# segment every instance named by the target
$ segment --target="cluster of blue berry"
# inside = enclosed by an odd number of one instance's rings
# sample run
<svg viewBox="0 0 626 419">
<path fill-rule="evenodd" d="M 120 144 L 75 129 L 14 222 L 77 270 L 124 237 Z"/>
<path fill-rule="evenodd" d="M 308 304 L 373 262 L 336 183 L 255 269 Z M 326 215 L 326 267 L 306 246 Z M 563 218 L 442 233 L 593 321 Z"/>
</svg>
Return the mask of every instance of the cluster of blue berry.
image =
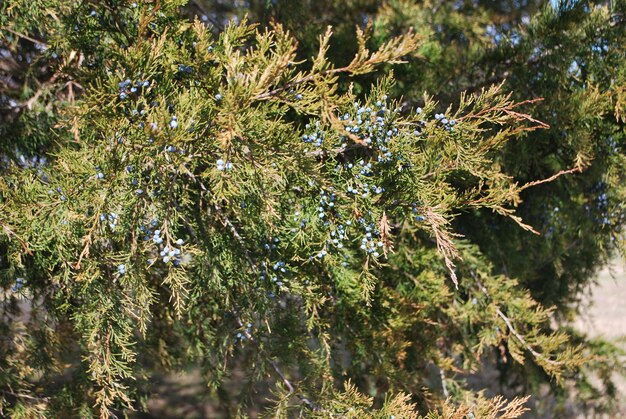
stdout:
<svg viewBox="0 0 626 419">
<path fill-rule="evenodd" d="M 386 100 L 388 96 L 384 95 L 381 100 L 376 101 L 374 108 L 367 106 L 362 106 L 356 102 L 352 105 L 356 111 L 355 115 L 345 114 L 340 118 L 347 122 L 346 131 L 356 135 L 366 143 L 378 151 L 376 159 L 380 162 L 388 162 L 392 160 L 393 154 L 389 149 L 389 145 L 392 140 L 398 133 L 397 127 L 392 127 L 392 120 L 394 113 L 387 106 Z"/>
<path fill-rule="evenodd" d="M 182 261 L 182 257 L 180 248 L 173 246 L 174 245 L 169 246 L 165 245 L 162 249 L 159 254 L 162 258 L 162 262 L 166 264 L 170 262 L 175 266 L 179 266 Z M 175 243 L 180 246 L 184 244 L 184 242 L 182 239 L 178 239 Z"/>
<path fill-rule="evenodd" d="M 602 209 L 606 209 L 608 206 L 608 198 L 606 193 L 604 192 L 597 196 L 597 206 Z"/>
<path fill-rule="evenodd" d="M 153 232 L 152 241 L 158 245 L 162 243 L 163 243 L 163 239 L 161 236 L 161 230 L 157 229 Z"/>
<path fill-rule="evenodd" d="M 328 246 L 333 246 L 340 251 L 344 248 L 344 240 L 348 239 L 346 228 L 343 224 L 338 224 L 336 229 L 331 230 L 330 234 L 331 238 L 327 239 Z M 349 220 L 347 220 L 345 224 L 349 226 L 353 223 Z M 342 264 L 343 266 L 347 266 L 347 262 L 343 261 Z"/>
<path fill-rule="evenodd" d="M 179 73 L 184 74 L 192 74 L 193 72 L 193 68 L 190 66 L 184 64 L 180 64 L 179 63 L 178 68 Z"/>
<path fill-rule="evenodd" d="M 355 186 L 350 185 L 346 188 L 348 194 L 367 198 L 373 195 L 381 195 L 385 190 L 383 187 L 365 182 L 362 182 L 361 179 L 370 177 L 374 175 L 371 162 L 365 163 L 365 161 L 361 159 L 355 166 L 353 163 L 348 163 L 344 166 L 349 172 L 353 173 L 354 178 L 358 181 L 353 185 Z"/>
<path fill-rule="evenodd" d="M 141 233 L 144 233 L 144 241 L 151 241 L 158 246 L 159 255 L 163 263 L 167 264 L 171 262 L 175 266 L 179 266 L 183 260 L 183 255 L 180 246 L 184 245 L 184 240 L 180 238 L 175 241 L 174 244 L 167 244 L 163 245 L 164 239 L 161 235 L 161 230 L 156 228 L 158 224 L 158 219 L 152 219 L 149 224 L 140 226 Z M 149 259 L 148 262 L 151 265 L 156 261 L 153 259 Z"/>
<path fill-rule="evenodd" d="M 456 120 L 448 120 L 443 113 L 437 113 L 439 114 L 435 114 L 435 119 L 439 121 L 447 131 L 453 131 L 456 124 Z"/>
<path fill-rule="evenodd" d="M 233 168 L 233 163 L 231 162 L 226 162 L 222 159 L 218 159 L 216 162 L 216 166 L 219 171 L 230 170 Z"/>
<path fill-rule="evenodd" d="M 423 215 L 419 214 L 419 211 L 416 203 L 412 203 L 412 212 L 417 215 L 415 215 L 415 219 L 417 222 L 421 222 L 425 220 L 425 218 Z"/>
<path fill-rule="evenodd" d="M 119 89 L 119 97 L 121 100 L 125 100 L 131 95 L 135 94 L 139 94 L 141 88 L 146 88 L 150 86 L 150 81 L 146 80 L 138 80 L 132 83 L 130 79 L 126 79 L 126 80 L 118 83 Z"/>
<path fill-rule="evenodd" d="M 342 164 L 334 164 L 334 172 L 341 176 L 339 182 L 346 184 L 345 194 L 336 193 L 332 187 L 321 190 L 316 214 L 322 225 L 328 229 L 328 235 L 322 248 L 308 259 L 322 259 L 331 252 L 346 255 L 346 248 L 353 242 L 369 257 L 378 258 L 383 255 L 384 242 L 373 214 L 369 211 L 359 215 L 356 220 L 362 229 L 360 240 L 351 241 L 349 236 L 351 223 L 350 219 L 346 220 L 336 208 L 341 198 L 373 201 L 385 192 L 385 188 L 376 181 L 378 171 L 387 167 L 389 162 L 402 160 L 402 155 L 393 151 L 393 141 L 397 141 L 402 132 L 393 124 L 397 110 L 388 108 L 387 97 L 384 95 L 372 105 L 361 105 L 357 103 L 346 113 L 338 118 L 345 122 L 347 132 L 358 137 L 374 152 L 374 156 L 361 158 L 356 161 L 349 158 Z M 320 122 L 305 125 L 305 132 L 302 138 L 304 142 L 321 148 L 324 144 L 325 134 L 320 128 Z M 300 230 L 307 226 L 307 219 L 303 214 L 306 206 L 302 205 L 294 214 L 293 221 L 299 223 Z M 456 121 L 447 119 L 444 114 L 438 114 L 434 117 L 448 130 L 453 130 Z M 425 216 L 419 213 L 417 204 L 413 204 L 413 216 L 416 222 L 425 221 Z M 340 137 L 342 150 L 347 146 L 348 136 Z M 297 224 L 291 227 L 291 233 L 298 233 Z M 419 123 L 422 128 L 427 124 L 423 118 Z M 415 110 L 418 115 L 424 113 L 420 107 Z M 344 260 L 343 265 L 348 265 Z M 420 133 L 421 127 L 416 133 Z"/>
<path fill-rule="evenodd" d="M 324 141 L 325 133 L 320 129 L 320 125 L 319 121 L 316 121 L 312 128 L 311 124 L 306 124 L 305 129 L 305 134 L 303 134 L 302 139 L 305 143 L 312 143 L 316 147 L 321 147 Z"/>
<path fill-rule="evenodd" d="M 114 212 L 113 212 L 109 214 L 100 214 L 99 218 L 101 222 L 106 222 L 108 221 L 109 228 L 113 231 L 115 230 L 118 224 L 118 215 Z"/>
<path fill-rule="evenodd" d="M 14 160 L 18 165 L 24 168 L 35 168 L 43 174 L 43 171 L 41 171 L 47 163 L 47 158 L 44 156 L 33 156 L 29 158 L 25 157 L 23 154 L 19 154 L 17 160 Z M 4 164 L 9 165 L 9 157 L 3 154 L 2 159 Z"/>
<path fill-rule="evenodd" d="M 17 292 L 21 290 L 24 284 L 23 278 L 19 277 L 17 277 L 15 283 L 11 289 L 13 292 Z"/>
<path fill-rule="evenodd" d="M 152 219 L 148 225 L 141 225 L 140 230 L 144 235 L 144 241 L 148 241 L 152 239 L 156 244 L 161 244 L 164 240 L 160 237 L 161 231 L 155 229 L 158 223 L 158 219 Z"/>
<path fill-rule="evenodd" d="M 264 244 L 264 246 L 265 250 L 269 252 L 276 249 L 280 241 L 281 240 L 277 237 L 275 237 L 272 241 Z"/>
<path fill-rule="evenodd" d="M 299 228 L 302 229 L 306 227 L 308 221 L 306 217 L 302 216 L 301 212 L 298 210 L 294 212 L 293 221 L 298 222 L 299 222 Z M 296 233 L 298 230 L 294 226 L 291 230 L 292 233 Z M 304 206 L 302 206 L 302 209 L 304 209 Z"/>
<path fill-rule="evenodd" d="M 376 258 L 380 256 L 379 250 L 382 250 L 383 246 L 383 243 L 380 239 L 380 232 L 375 228 L 375 224 L 372 222 L 367 222 L 362 216 L 358 220 L 359 224 L 361 224 L 364 230 L 364 235 L 361 240 L 360 249 L 364 251 L 368 254 L 370 254 Z"/>
<path fill-rule="evenodd" d="M 329 234 L 324 248 L 317 253 L 316 258 L 322 259 L 331 251 L 343 255 L 346 260 L 349 256 L 344 249 L 350 244 L 349 230 L 353 224 L 351 219 L 344 220 L 338 211 L 335 210 L 335 202 L 337 202 L 337 195 L 333 193 L 331 188 L 330 192 L 320 191 L 320 195 L 318 213 L 320 219 L 324 219 L 323 226 L 328 228 Z M 372 219 L 372 215 L 369 211 L 357 219 L 358 223 L 362 225 L 364 230 L 364 240 L 362 240 L 360 248 L 365 251 L 369 255 L 376 258 L 380 256 L 379 251 L 383 244 L 380 240 L 377 241 L 374 239 L 380 236 L 379 231 L 375 229 L 375 224 Z M 365 184 L 365 196 L 369 196 L 370 192 Z M 347 262 L 344 260 L 341 265 L 347 266 Z M 309 259 L 313 259 L 312 255 Z"/>
<path fill-rule="evenodd" d="M 612 225 L 611 218 L 616 216 L 616 212 L 609 212 L 609 201 L 606 192 L 603 192 L 597 195 L 596 201 L 596 205 L 601 214 L 600 217 L 595 218 L 596 223 L 604 225 Z"/>
<path fill-rule="evenodd" d="M 328 193 L 322 189 L 319 193 L 320 196 L 318 201 L 319 205 L 317 208 L 318 212 L 318 218 L 323 221 L 322 223 L 324 227 L 331 227 L 330 217 L 336 220 L 340 217 L 335 208 L 335 204 L 338 196 L 333 192 L 334 188 L 330 187 Z M 316 254 L 318 259 L 324 258 L 328 253 L 329 246 L 326 246 Z M 326 240 L 329 245 L 333 242 L 330 238 Z M 341 247 L 337 246 L 338 249 L 343 247 L 343 243 L 341 243 Z"/>
<path fill-rule="evenodd" d="M 326 210 L 332 211 L 334 207 L 336 198 L 336 194 L 331 192 L 327 194 L 324 190 L 320 190 L 320 195 L 318 211 L 318 216 L 321 220 L 326 217 Z"/>
<path fill-rule="evenodd" d="M 279 292 L 287 280 L 290 272 L 288 265 L 281 259 L 275 260 L 276 256 L 276 251 L 278 251 L 280 247 L 280 238 L 275 237 L 263 245 L 267 255 L 267 261 L 261 261 L 261 267 L 259 277 L 259 281 L 264 281 L 269 280 L 271 284 L 275 285 L 277 288 L 276 292 Z M 274 292 L 270 291 L 267 294 L 269 298 L 273 298 L 276 296 Z M 273 258 L 275 261 L 271 261 Z"/>
<path fill-rule="evenodd" d="M 555 231 L 560 231 L 564 230 L 566 226 L 560 214 L 560 208 L 557 206 L 555 206 L 550 209 L 546 209 L 542 218 L 545 226 L 544 231 L 544 236 L 549 238 L 553 235 Z M 544 205 L 544 209 L 548 207 Z"/>
<path fill-rule="evenodd" d="M 283 285 L 284 276 L 287 272 L 287 267 L 285 262 L 283 261 L 277 261 L 272 267 L 272 268 L 274 272 L 270 279 L 273 283 L 275 283 L 278 287 L 282 287 Z"/>
<path fill-rule="evenodd" d="M 385 192 L 384 187 L 371 180 L 375 175 L 375 164 L 385 164 L 395 158 L 389 147 L 390 143 L 399 133 L 392 120 L 395 113 L 387 107 L 386 101 L 387 97 L 383 96 L 374 106 L 362 106 L 356 102 L 350 111 L 338 118 L 345 122 L 347 132 L 358 137 L 376 153 L 376 160 L 368 161 L 364 158 L 335 165 L 334 170 L 341 178 L 340 182 L 346 184 L 347 198 L 373 199 Z M 317 217 L 327 229 L 328 235 L 322 248 L 308 259 L 324 259 L 330 252 L 342 254 L 347 258 L 346 248 L 350 244 L 349 231 L 352 221 L 343 217 L 336 207 L 342 194 L 337 193 L 332 186 L 320 191 L 317 209 Z M 368 230 L 363 233 L 369 236 L 361 247 L 372 257 L 380 257 L 378 242 L 373 240 L 378 233 L 373 227 L 372 215 L 369 213 L 360 217 L 359 222 L 365 223 Z M 320 128 L 320 123 L 305 125 L 306 130 L 302 138 L 305 143 L 310 143 L 317 147 L 323 147 L 326 134 Z M 300 223 L 300 229 L 306 228 L 307 219 L 297 210 L 292 220 Z M 340 137 L 342 149 L 346 147 L 348 137 Z M 295 233 L 299 230 L 295 226 L 290 230 Z M 345 259 L 341 265 L 347 266 Z"/>
<path fill-rule="evenodd" d="M 170 128 L 174 129 L 178 127 L 178 121 L 176 116 L 171 116 L 171 119 L 169 123 Z"/>
<path fill-rule="evenodd" d="M 66 201 L 66 198 L 62 191 L 62 188 L 57 186 L 56 191 L 59 195 L 60 200 L 62 201 Z M 54 194 L 54 191 L 52 190 L 48 190 L 48 194 L 50 195 Z"/>
<path fill-rule="evenodd" d="M 607 137 L 606 141 L 607 145 L 609 148 L 609 150 L 608 150 L 610 154 L 614 154 L 619 153 L 619 143 L 612 137 Z"/>
<path fill-rule="evenodd" d="M 250 336 L 252 335 L 252 325 L 251 323 L 247 323 L 245 327 L 245 328 L 244 332 L 238 332 L 236 335 L 236 340 L 240 341 L 244 341 L 245 340 Z"/>
<path fill-rule="evenodd" d="M 590 192 L 596 195 L 595 202 L 592 204 L 585 204 L 584 207 L 589 215 L 595 223 L 601 225 L 599 226 L 621 225 L 626 218 L 626 213 L 623 208 L 623 204 L 614 205 L 611 207 L 607 193 L 606 193 L 610 186 L 605 182 L 601 181 L 592 186 Z"/>
</svg>

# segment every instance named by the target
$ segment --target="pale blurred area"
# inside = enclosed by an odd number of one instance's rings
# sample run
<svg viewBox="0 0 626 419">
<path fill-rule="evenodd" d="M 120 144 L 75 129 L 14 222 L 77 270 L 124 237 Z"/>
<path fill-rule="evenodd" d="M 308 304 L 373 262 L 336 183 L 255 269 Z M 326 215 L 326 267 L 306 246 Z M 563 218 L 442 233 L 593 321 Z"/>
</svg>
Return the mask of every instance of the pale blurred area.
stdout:
<svg viewBox="0 0 626 419">
<path fill-rule="evenodd" d="M 586 333 L 591 337 L 603 337 L 611 340 L 626 337 L 626 259 L 616 259 L 608 266 L 603 269 L 598 273 L 597 284 L 591 287 L 592 293 L 590 297 L 586 298 L 582 312 L 574 323 L 575 328 Z"/>
<path fill-rule="evenodd" d="M 596 280 L 596 284 L 591 287 L 591 295 L 587 297 L 580 315 L 573 324 L 575 328 L 585 333 L 590 337 L 602 338 L 618 344 L 622 348 L 626 349 L 626 260 L 620 258 L 615 260 L 599 272 Z M 626 418 L 626 377 L 614 374 L 615 382 L 619 395 L 621 412 Z M 577 415 L 578 419 L 585 417 Z M 599 416 L 604 418 L 609 416 Z"/>
</svg>

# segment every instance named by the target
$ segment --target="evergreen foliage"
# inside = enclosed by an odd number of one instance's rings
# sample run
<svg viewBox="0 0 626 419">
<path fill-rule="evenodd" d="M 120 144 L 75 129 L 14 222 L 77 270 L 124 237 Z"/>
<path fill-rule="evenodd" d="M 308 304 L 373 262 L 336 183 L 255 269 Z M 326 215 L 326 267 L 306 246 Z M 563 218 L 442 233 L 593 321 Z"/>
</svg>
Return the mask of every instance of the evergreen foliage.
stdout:
<svg viewBox="0 0 626 419">
<path fill-rule="evenodd" d="M 231 416 L 261 407 L 267 416 L 346 417 L 520 417 L 529 395 L 549 386 L 558 402 L 553 413 L 569 402 L 594 412 L 613 412 L 616 397 L 611 374 L 622 363 L 623 351 L 608 342 L 590 340 L 562 326 L 597 270 L 618 250 L 623 250 L 626 78 L 623 3 L 562 2 L 558 8 L 530 3 L 513 12 L 511 2 L 432 1 L 250 2 L 123 1 L 9 0 L 0 5 L 1 136 L 0 223 L 0 414 L 12 417 L 109 417 L 144 410 L 155 371 L 183 371 L 192 366 L 200 368 L 210 394 Z M 506 399 L 489 397 L 470 383 L 471 375 L 495 362 L 503 377 L 524 387 Z M 227 394 L 223 384 L 236 370 L 246 375 L 237 394 Z M 260 404 L 250 395 L 261 382 L 273 393 Z"/>
</svg>

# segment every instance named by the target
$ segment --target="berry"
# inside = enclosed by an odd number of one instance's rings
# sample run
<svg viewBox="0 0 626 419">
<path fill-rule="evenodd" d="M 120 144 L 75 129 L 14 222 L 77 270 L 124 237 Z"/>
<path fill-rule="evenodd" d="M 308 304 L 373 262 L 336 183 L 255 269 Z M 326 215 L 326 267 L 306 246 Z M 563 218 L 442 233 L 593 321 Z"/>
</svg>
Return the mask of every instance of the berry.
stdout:
<svg viewBox="0 0 626 419">
<path fill-rule="evenodd" d="M 12 288 L 12 291 L 15 292 L 19 291 L 23 286 L 23 278 L 19 277 L 15 279 L 17 280 Z"/>
</svg>

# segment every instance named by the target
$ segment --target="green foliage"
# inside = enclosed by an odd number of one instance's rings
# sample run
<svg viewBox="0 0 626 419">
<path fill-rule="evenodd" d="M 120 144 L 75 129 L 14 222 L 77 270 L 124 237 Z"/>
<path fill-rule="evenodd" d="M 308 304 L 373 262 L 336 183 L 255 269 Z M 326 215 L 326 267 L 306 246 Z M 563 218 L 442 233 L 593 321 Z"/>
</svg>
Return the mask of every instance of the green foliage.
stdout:
<svg viewBox="0 0 626 419">
<path fill-rule="evenodd" d="M 306 10 L 250 3 L 250 20 L 233 21 L 213 32 L 199 19 L 187 20 L 183 1 L 91 3 L 51 0 L 6 2 L 0 7 L 1 47 L 29 65 L 7 58 L 2 70 L 19 81 L 0 90 L 3 103 L 13 103 L 2 116 L 1 134 L 11 139 L 1 145 L 0 234 L 0 413 L 9 416 L 110 416 L 142 409 L 154 371 L 180 371 L 198 365 L 214 399 L 225 402 L 225 380 L 244 369 L 236 414 L 244 413 L 249 402 L 244 387 L 264 382 L 274 394 L 262 403 L 267 415 L 409 417 L 520 417 L 525 399 L 488 399 L 467 384 L 467 378 L 495 359 L 534 392 L 545 382 L 563 393 L 577 375 L 601 374 L 604 389 L 579 379 L 580 403 L 607 395 L 607 413 L 615 396 L 608 371 L 621 360 L 620 349 L 605 342 L 589 342 L 557 325 L 594 272 L 623 242 L 624 54 L 619 25 L 606 27 L 609 10 L 578 4 L 557 13 L 546 7 L 517 29 L 484 29 L 496 13 L 485 5 L 474 10 L 464 3 L 389 1 L 382 5 L 332 1 L 329 22 L 306 21 Z M 348 31 L 346 21 L 366 5 L 374 23 Z M 560 70 L 541 74 L 526 71 L 530 64 Z M 333 12 L 344 17 L 333 35 Z M 584 76 L 571 69 L 575 59 Z"/>
</svg>

